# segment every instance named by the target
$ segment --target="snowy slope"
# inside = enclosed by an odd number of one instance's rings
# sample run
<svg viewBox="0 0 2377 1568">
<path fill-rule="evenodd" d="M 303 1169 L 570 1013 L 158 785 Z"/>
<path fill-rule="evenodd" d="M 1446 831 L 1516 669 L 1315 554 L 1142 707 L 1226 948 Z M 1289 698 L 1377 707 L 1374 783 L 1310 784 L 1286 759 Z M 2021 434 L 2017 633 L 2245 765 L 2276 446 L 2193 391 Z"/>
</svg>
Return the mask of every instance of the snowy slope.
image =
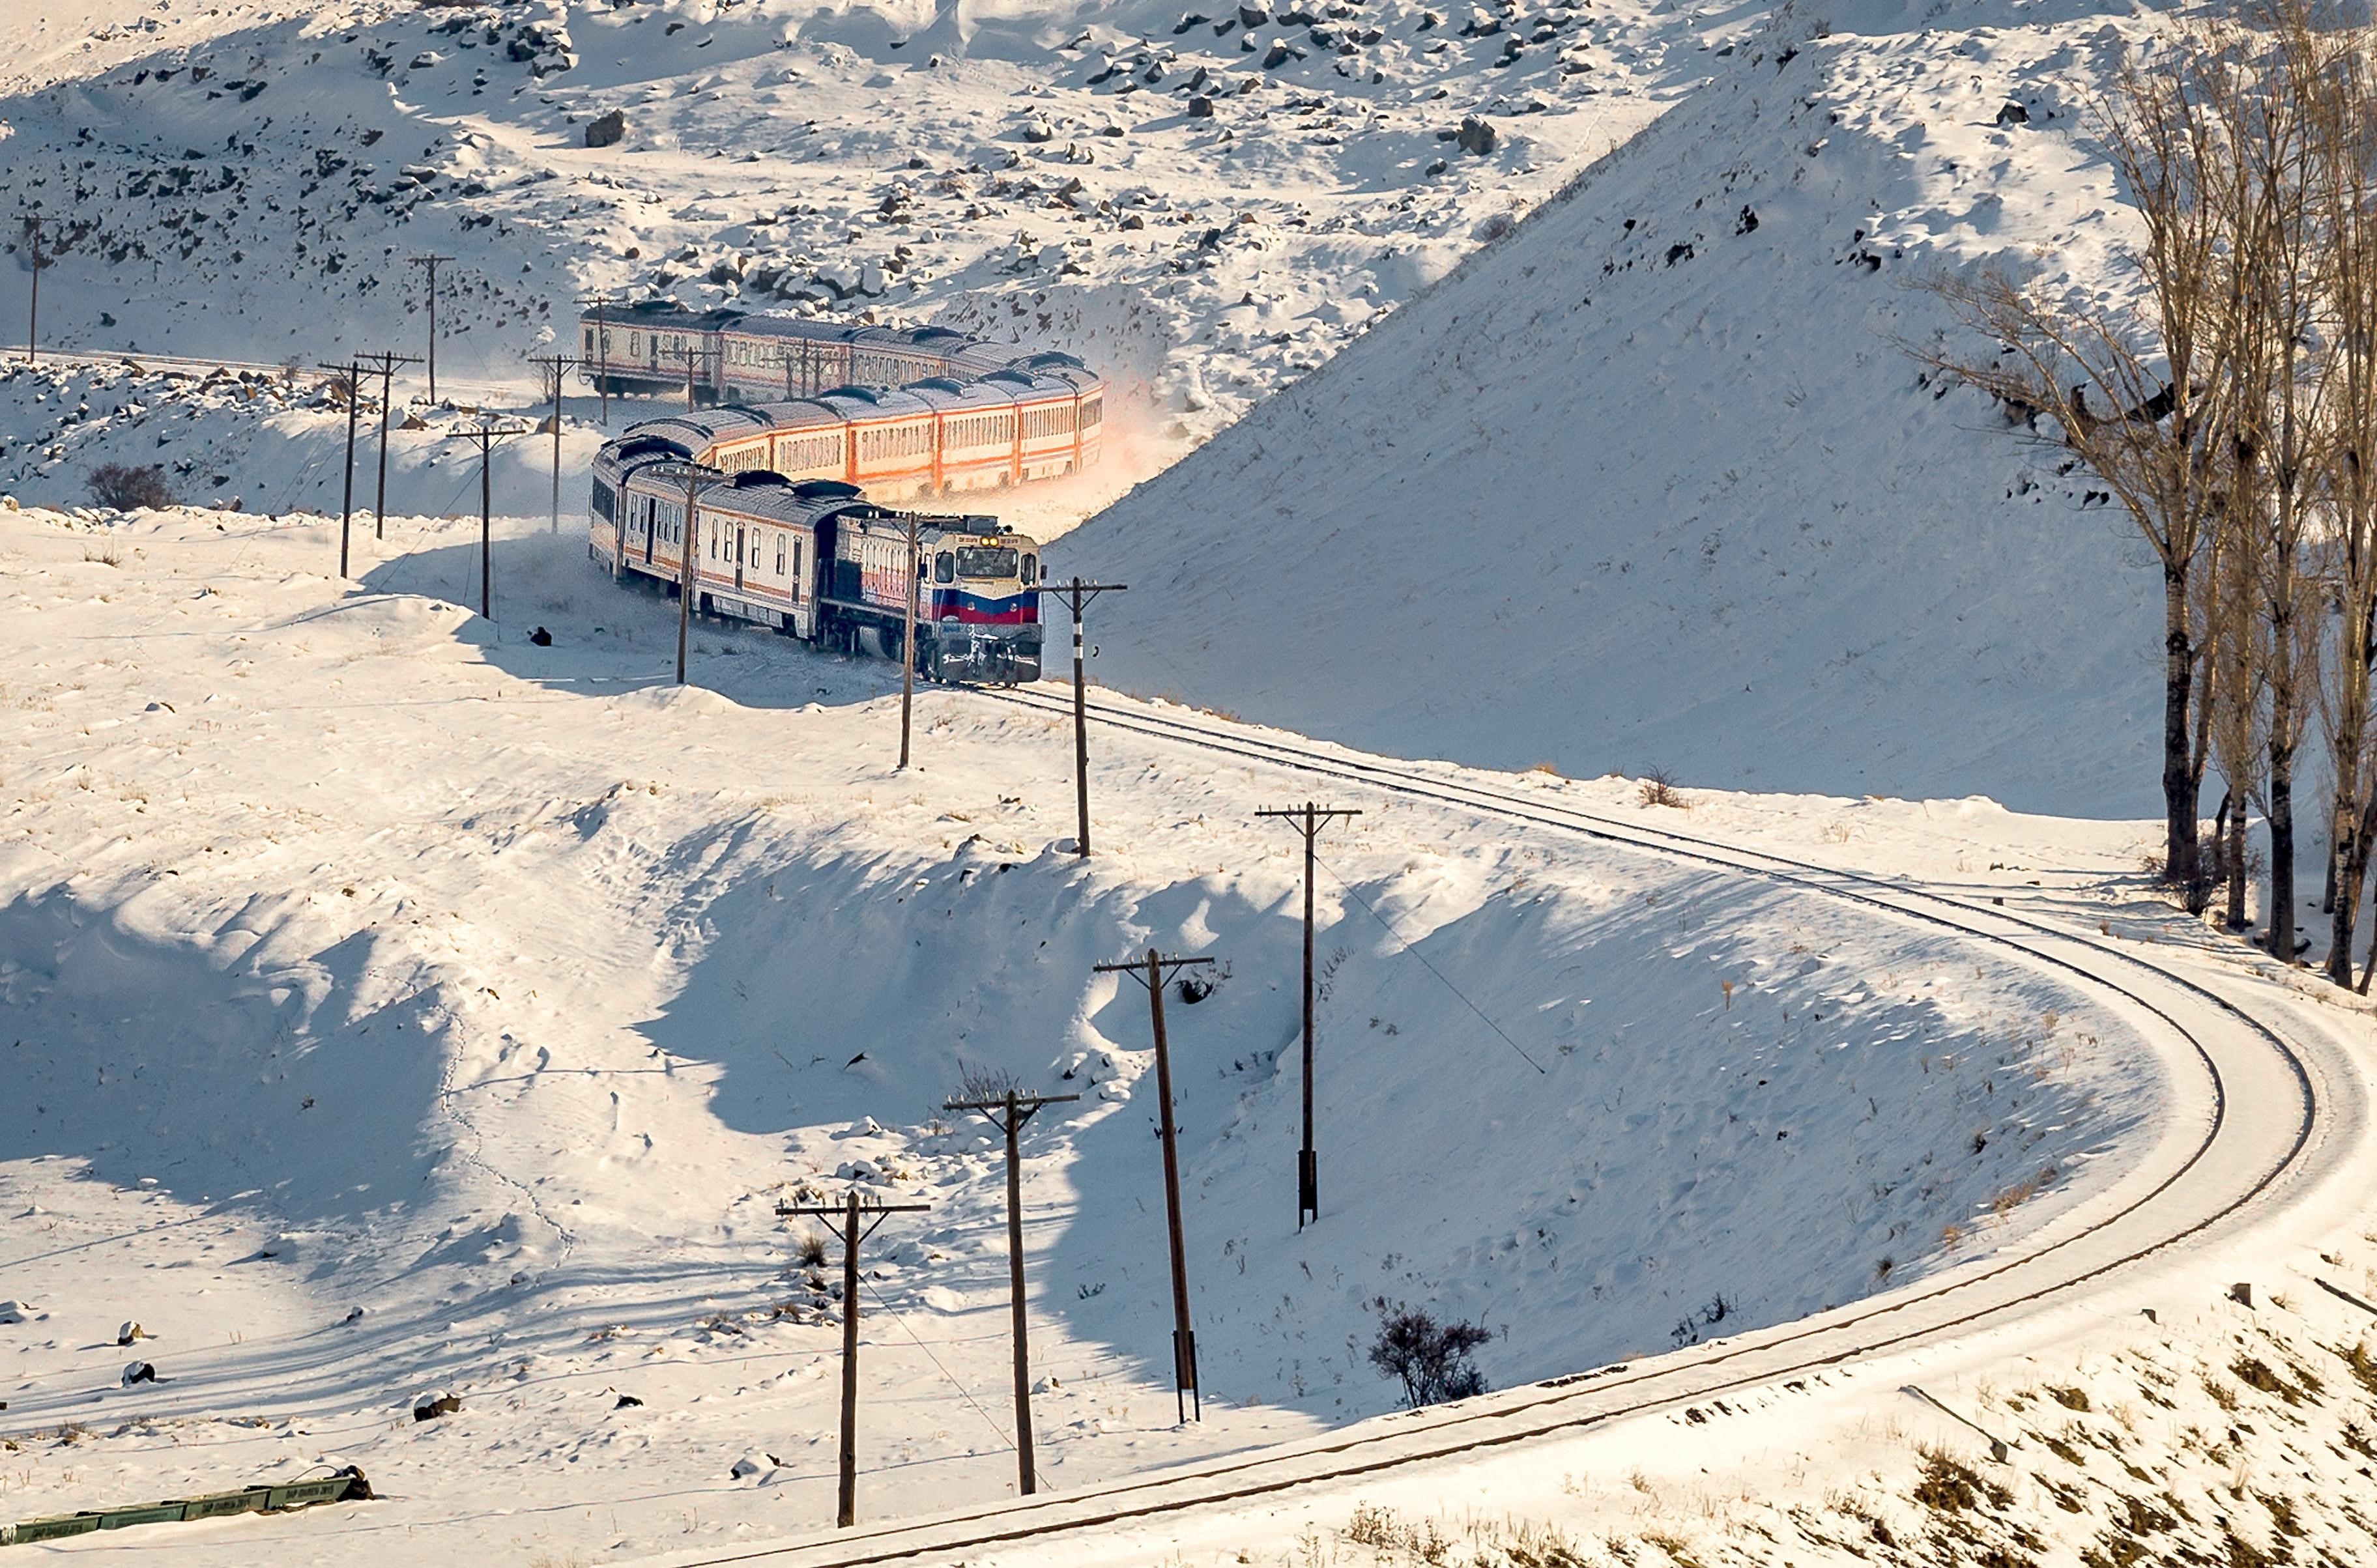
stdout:
<svg viewBox="0 0 2377 1568">
<path fill-rule="evenodd" d="M 1978 397 L 1929 386 L 1900 345 L 1939 330 L 1940 308 L 1912 285 L 1932 270 L 2006 250 L 2100 288 L 2121 213 L 2101 164 L 2072 130 L 2120 42 L 2097 8 L 1998 5 L 1834 7 L 1822 24 L 1792 17 L 1730 53 L 1716 79 L 1409 308 L 1074 536 L 1060 564 L 1132 586 L 1101 609 L 1102 678 L 1372 747 L 1510 766 L 1550 760 L 1571 773 L 1665 767 L 1695 783 L 1909 795 L 1986 793 L 2028 808 L 2139 814 L 2154 807 L 2155 584 L 2116 516 L 2014 441 Z M 2027 125 L 1999 123 L 2008 101 L 2025 106 Z"/>
<path fill-rule="evenodd" d="M 1377 799 L 1323 853 L 1322 1223 L 1294 1226 L 1296 853 L 1250 811 L 1300 788 L 1296 778 L 1101 734 L 1094 786 L 1107 850 L 1084 870 L 1069 854 L 1068 728 L 947 690 L 921 695 L 918 769 L 892 773 L 889 671 L 752 634 L 699 629 L 696 691 L 663 686 L 675 618 L 532 521 L 504 527 L 493 623 L 455 607 L 476 588 L 475 527 L 406 518 L 338 583 L 324 526 L 185 512 L 98 526 L 0 510 L 9 809 L 0 844 L 0 980 L 10 1010 L 0 1203 L 13 1218 L 0 1290 L 47 1315 L 0 1328 L 4 1514 L 202 1489 L 325 1459 L 359 1463 L 398 1501 L 338 1520 L 246 1521 L 173 1538 L 178 1562 L 393 1561 L 492 1541 L 519 1554 L 656 1550 L 806 1529 L 830 1508 L 836 1303 L 773 1205 L 856 1181 L 933 1204 L 870 1250 L 864 1493 L 874 1515 L 1006 1492 L 1001 1173 L 980 1130 L 934 1114 L 969 1064 L 1084 1095 L 1034 1125 L 1027 1185 L 1044 1467 L 1057 1486 L 1318 1430 L 1392 1403 L 1362 1353 L 1380 1297 L 1477 1316 L 1496 1332 L 1480 1363 L 1501 1384 L 1788 1317 L 1995 1253 L 2107 1187 L 2162 1128 L 2161 1073 L 2124 1020 L 2050 978 L 1926 931 L 1670 862 Z M 1694 821 L 1948 876 L 1988 863 L 2091 867 L 2057 889 L 2094 909 L 2127 846 L 2000 811 L 1702 798 Z M 1165 1275 L 1143 1002 L 1091 967 L 1151 944 L 1226 959 L 1219 992 L 1172 1010 L 1207 1421 L 1175 1431 L 1165 1377 Z M 125 1319 L 146 1324 L 161 1384 L 115 1388 Z M 1539 778 L 1530 787 L 1622 810 L 1629 790 Z M 408 1402 L 435 1387 L 461 1394 L 461 1416 L 415 1424 Z"/>
<path fill-rule="evenodd" d="M 574 301 L 594 290 L 855 317 L 926 318 L 1077 351 L 1115 378 L 1118 462 L 1149 471 L 1335 348 L 1473 246 L 1478 226 L 1538 200 L 1705 71 L 1705 36 L 1739 30 L 1635 1 L 1428 9 L 1412 0 L 1314 0 L 1191 12 L 1154 0 L 934 6 L 663 0 L 617 6 L 574 0 L 433 8 L 388 0 L 155 6 L 83 0 L 0 15 L 0 212 L 53 218 L 42 336 L 75 348 L 313 363 L 375 348 L 421 354 L 427 336 L 420 253 L 443 253 L 440 364 L 448 378 L 532 383 L 519 356 L 570 339 Z M 21 341 L 31 259 L 12 225 L 0 277 L 0 340 Z M 0 481 L 42 479 L 44 500 L 76 500 L 80 472 L 0 452 Z M 1491 153 L 1463 153 L 1443 138 L 1480 113 L 1499 126 Z M 627 116 L 623 142 L 590 149 L 587 126 L 612 110 Z M 10 445 L 47 432 L 0 429 Z"/>
</svg>

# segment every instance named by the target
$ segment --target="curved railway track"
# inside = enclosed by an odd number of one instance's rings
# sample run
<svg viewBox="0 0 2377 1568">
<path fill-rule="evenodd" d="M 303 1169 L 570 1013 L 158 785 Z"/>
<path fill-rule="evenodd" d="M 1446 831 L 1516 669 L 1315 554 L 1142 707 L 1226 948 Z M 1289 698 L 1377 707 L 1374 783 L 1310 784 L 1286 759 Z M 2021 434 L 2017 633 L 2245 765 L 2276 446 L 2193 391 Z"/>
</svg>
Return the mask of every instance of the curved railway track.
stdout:
<svg viewBox="0 0 2377 1568">
<path fill-rule="evenodd" d="M 884 1562 L 945 1560 L 1063 1533 L 1114 1527 L 1579 1430 L 1622 1417 L 1778 1383 L 1846 1360 L 1939 1338 L 2063 1294 L 2207 1231 L 2256 1203 L 2299 1186 L 2321 1165 L 2323 1119 L 2358 1129 L 2364 1105 L 2358 1078 L 2325 1072 L 2319 1046 L 2300 1043 L 2209 986 L 2118 944 L 2001 908 L 1473 782 L 1448 767 L 1391 763 L 1138 705 L 1099 700 L 1089 710 L 1097 722 L 1141 737 L 1667 857 L 1871 909 L 2015 953 L 2143 1015 L 2203 1071 L 2200 1084 L 2179 1086 L 2183 1112 L 2134 1172 L 2040 1230 L 2016 1250 L 1830 1313 L 1625 1366 L 1576 1374 L 1265 1450 L 1118 1480 L 1079 1493 L 1053 1494 L 863 1528 L 785 1545 L 663 1560 L 680 1568 L 765 1562 L 794 1568 L 853 1568 Z M 983 695 L 1016 707 L 1069 719 L 1070 699 L 1030 688 Z M 2306 1010 L 2291 1020 L 2321 1033 Z M 2272 1007 L 2293 1007 L 2274 987 Z"/>
</svg>

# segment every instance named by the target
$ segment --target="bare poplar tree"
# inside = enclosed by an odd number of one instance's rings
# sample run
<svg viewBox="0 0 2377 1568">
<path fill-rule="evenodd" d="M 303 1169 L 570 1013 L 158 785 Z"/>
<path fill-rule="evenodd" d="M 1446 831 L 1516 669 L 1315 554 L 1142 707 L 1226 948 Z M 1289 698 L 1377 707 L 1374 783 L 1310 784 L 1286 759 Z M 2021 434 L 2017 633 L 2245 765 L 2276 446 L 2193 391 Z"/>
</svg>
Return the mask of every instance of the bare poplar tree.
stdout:
<svg viewBox="0 0 2377 1568">
<path fill-rule="evenodd" d="M 2218 502 L 2216 449 L 2221 441 L 2227 316 L 2221 252 L 2228 238 L 2228 160 L 2209 102 L 2225 86 L 2228 73 L 2221 42 L 2189 32 L 2151 62 L 2129 61 L 2097 116 L 2108 158 L 2139 212 L 2143 237 L 2129 252 L 2141 286 L 2133 307 L 2060 301 L 1996 267 L 1930 283 L 1964 326 L 1999 346 L 1989 357 L 1945 346 L 1914 350 L 1935 368 L 1989 392 L 2032 434 L 2068 448 L 2108 490 L 2156 556 L 2165 589 L 2162 786 L 2167 816 L 2163 877 L 2201 906 L 2198 800 L 2203 766 L 2192 700 L 2199 657 L 2191 623 L 2191 587 Z"/>
<path fill-rule="evenodd" d="M 2321 70 L 2310 77 L 2313 195 L 2326 232 L 2326 439 L 2322 443 L 2320 487 L 2326 517 L 2322 575 L 2335 612 L 2335 645 L 2325 664 L 2321 704 L 2334 777 L 2330 823 L 2335 886 L 2326 972 L 2339 985 L 2352 982 L 2351 944 L 2377 836 L 2377 728 L 2372 722 L 2372 665 L 2377 665 L 2377 79 L 2369 64 L 2367 30 L 2353 30 L 2338 40 Z M 2365 992 L 2377 960 L 2375 944 L 2359 983 Z"/>
<path fill-rule="evenodd" d="M 2204 97 L 2234 173 L 2224 208 L 2229 234 L 2216 253 L 2224 265 L 2226 365 L 2234 380 L 2227 442 L 2216 450 L 2225 466 L 2223 528 L 2262 530 L 2256 559 L 2265 634 L 2260 642 L 2267 693 L 2264 791 L 2270 844 L 2267 943 L 2273 955 L 2290 961 L 2296 950 L 2294 779 L 2315 693 L 2323 625 L 2310 562 L 2324 383 L 2319 332 L 2327 267 L 2323 225 L 2314 200 L 2309 129 L 2326 46 L 2305 21 L 2297 0 L 2271 0 L 2256 32 L 2215 23 L 2219 75 Z"/>
<path fill-rule="evenodd" d="M 2215 529 L 2204 565 L 2197 575 L 2198 638 L 2204 654 L 2204 668 L 2196 696 L 2207 752 L 2223 778 L 2224 796 L 2215 815 L 2215 856 L 2225 891 L 2224 922 L 2231 932 L 2249 928 L 2247 813 L 2259 793 L 2265 756 L 2265 738 L 2262 722 L 2264 662 L 2260 652 L 2260 529 Z"/>
</svg>

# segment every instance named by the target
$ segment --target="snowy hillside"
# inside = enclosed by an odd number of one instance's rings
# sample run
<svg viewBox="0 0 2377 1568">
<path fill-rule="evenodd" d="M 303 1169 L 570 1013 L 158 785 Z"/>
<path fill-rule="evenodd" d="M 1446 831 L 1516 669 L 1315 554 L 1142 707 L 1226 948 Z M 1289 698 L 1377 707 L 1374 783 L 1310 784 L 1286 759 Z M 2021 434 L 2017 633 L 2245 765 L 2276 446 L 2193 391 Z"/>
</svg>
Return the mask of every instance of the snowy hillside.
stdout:
<svg viewBox="0 0 2377 1568">
<path fill-rule="evenodd" d="M 1690 781 L 1743 788 L 1996 797 L 2026 808 L 2131 815 L 2152 811 L 2158 599 L 2118 515 L 2015 442 L 1978 396 L 1931 386 L 1899 345 L 1926 339 L 1944 318 L 1915 284 L 1932 270 L 2010 249 L 2101 287 L 2120 209 L 2102 164 L 2072 132 L 2120 44 L 2107 11 L 2084 6 L 1870 6 L 1786 18 L 1730 53 L 1713 82 L 1409 308 L 1072 538 L 1059 564 L 1132 585 L 1101 612 L 1102 678 L 1371 747 L 1512 767 L 1547 760 L 1574 774 L 1664 767 Z"/>
<path fill-rule="evenodd" d="M 2106 1189 L 2161 1129 L 2161 1069 L 2122 1018 L 2046 976 L 1917 927 L 1613 847 L 1545 838 L 1380 797 L 1323 854 L 1322 1222 L 1295 1227 L 1297 855 L 1253 810 L 1300 788 L 1298 778 L 1101 733 L 1094 786 L 1106 851 L 1084 870 L 1070 855 L 1066 726 L 956 691 L 922 695 L 916 771 L 895 776 L 890 671 L 755 634 L 699 630 L 696 691 L 663 686 L 675 619 L 532 521 L 505 526 L 493 624 L 455 607 L 476 588 L 475 527 L 404 519 L 339 584 L 324 527 L 184 512 L 101 526 L 0 511 L 10 811 L 0 849 L 0 979 L 11 1016 L 0 1196 L 16 1235 L 0 1279 L 30 1321 L 0 1324 L 11 1454 L 0 1516 L 89 1504 L 93 1488 L 165 1496 L 327 1459 L 359 1463 L 396 1501 L 339 1523 L 251 1521 L 174 1540 L 182 1562 L 376 1561 L 478 1538 L 480 1511 L 533 1499 L 505 1547 L 640 1550 L 806 1529 L 830 1510 L 836 1302 L 775 1202 L 857 1181 L 934 1206 L 887 1229 L 870 1253 L 865 1495 L 877 1515 L 1007 1491 L 1000 1170 L 981 1129 L 935 1114 L 969 1065 L 1085 1097 L 1038 1123 L 1027 1147 L 1042 1463 L 1057 1486 L 1299 1433 L 1389 1408 L 1392 1389 L 1361 1359 L 1381 1297 L 1479 1318 L 1496 1334 L 1479 1361 L 1499 1385 L 1787 1318 L 1992 1253 Z M 1693 822 L 1953 874 L 1982 861 L 2095 867 L 2068 892 L 2089 902 L 2126 846 L 1997 812 L 1702 797 Z M 1173 1010 L 1207 1420 L 1176 1431 L 1165 1376 L 1164 1259 L 1143 1000 L 1091 968 L 1152 944 L 1225 959 L 1219 991 Z M 160 1384 L 118 1389 L 125 1319 L 144 1324 Z M 1535 790 L 1635 812 L 1630 789 L 1536 778 Z M 448 1388 L 461 1414 L 416 1424 L 409 1402 Z"/>
<path fill-rule="evenodd" d="M 9 222 L 0 286 L 0 340 L 21 342 L 31 257 L 14 216 L 47 218 L 42 337 L 75 348 L 321 363 L 352 350 L 424 351 L 425 277 L 411 257 L 441 253 L 441 359 L 447 381 L 532 382 L 519 356 L 569 340 L 575 301 L 595 290 L 837 315 L 925 319 L 1077 351 L 1116 379 L 1123 462 L 1143 474 L 1335 349 L 1471 247 L 1481 223 L 1504 221 L 1642 125 L 1707 65 L 1704 32 L 1738 30 L 1640 3 L 1427 8 L 1414 0 L 1290 0 L 1187 11 L 1167 3 L 841 6 L 806 0 L 535 0 L 471 7 L 396 3 L 161 6 L 80 0 L 0 16 L 0 216 Z M 0 473 L 55 502 L 78 499 L 79 471 L 42 457 L 51 429 L 3 428 Z M 1495 127 L 1491 149 L 1448 139 L 1478 115 Z M 617 113 L 622 139 L 589 148 L 589 127 Z"/>
</svg>

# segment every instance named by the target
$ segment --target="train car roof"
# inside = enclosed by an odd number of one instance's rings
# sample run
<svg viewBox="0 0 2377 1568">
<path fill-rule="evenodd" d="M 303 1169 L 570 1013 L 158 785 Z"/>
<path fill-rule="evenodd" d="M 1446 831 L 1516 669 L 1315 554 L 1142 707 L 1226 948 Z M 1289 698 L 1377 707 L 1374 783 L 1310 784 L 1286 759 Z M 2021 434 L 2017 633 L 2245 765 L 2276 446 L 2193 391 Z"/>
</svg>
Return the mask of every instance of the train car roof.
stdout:
<svg viewBox="0 0 2377 1568">
<path fill-rule="evenodd" d="M 931 405 L 914 394 L 888 388 L 845 386 L 818 393 L 809 401 L 823 405 L 843 418 L 854 421 L 912 417 L 931 411 Z"/>
<path fill-rule="evenodd" d="M 645 435 L 684 443 L 687 452 L 723 439 L 760 433 L 770 428 L 773 422 L 760 410 L 740 405 L 726 405 L 710 409 L 691 410 L 639 422 L 629 428 L 628 436 Z"/>
<path fill-rule="evenodd" d="M 748 317 L 748 313 L 723 307 L 697 311 L 671 299 L 635 301 L 584 308 L 579 320 L 587 325 L 595 325 L 598 319 L 604 325 L 713 329 L 725 327 Z"/>
<path fill-rule="evenodd" d="M 857 329 L 846 324 L 770 314 L 744 316 L 725 329 L 737 336 L 790 339 L 839 342 L 847 341 Z"/>
<path fill-rule="evenodd" d="M 904 384 L 899 390 L 922 401 L 940 413 L 984 408 L 1011 409 L 1016 398 L 1007 386 L 983 380 L 962 381 L 949 377 L 929 377 Z"/>
</svg>

